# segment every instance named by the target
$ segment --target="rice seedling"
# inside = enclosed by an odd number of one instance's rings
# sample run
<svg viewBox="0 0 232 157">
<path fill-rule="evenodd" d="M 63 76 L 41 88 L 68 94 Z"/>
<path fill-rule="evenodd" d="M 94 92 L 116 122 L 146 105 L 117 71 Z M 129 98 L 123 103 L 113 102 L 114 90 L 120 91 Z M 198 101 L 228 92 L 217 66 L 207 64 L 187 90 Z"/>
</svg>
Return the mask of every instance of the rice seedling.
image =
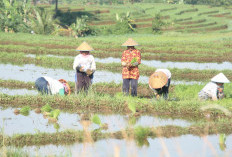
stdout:
<svg viewBox="0 0 232 157">
<path fill-rule="evenodd" d="M 52 108 L 48 103 L 42 107 L 41 110 L 43 112 L 48 112 L 52 111 Z"/>
<path fill-rule="evenodd" d="M 140 145 L 140 147 L 144 145 L 149 146 L 149 141 L 148 143 L 147 138 L 150 132 L 149 128 L 144 128 L 140 126 L 139 126 L 134 129 L 135 139 L 138 145 L 139 147 Z"/>
<path fill-rule="evenodd" d="M 219 134 L 219 145 L 221 150 L 224 151 L 226 147 L 226 143 L 225 145 L 226 139 L 226 135 L 224 134 Z"/>
<path fill-rule="evenodd" d="M 20 109 L 20 114 L 25 115 L 23 116 L 28 116 L 31 109 L 31 107 L 29 106 L 25 106 Z"/>
<path fill-rule="evenodd" d="M 98 115 L 96 114 L 94 114 L 91 119 L 92 122 L 100 126 L 101 129 L 106 130 L 108 129 L 108 124 L 106 123 L 102 123 Z"/>
</svg>

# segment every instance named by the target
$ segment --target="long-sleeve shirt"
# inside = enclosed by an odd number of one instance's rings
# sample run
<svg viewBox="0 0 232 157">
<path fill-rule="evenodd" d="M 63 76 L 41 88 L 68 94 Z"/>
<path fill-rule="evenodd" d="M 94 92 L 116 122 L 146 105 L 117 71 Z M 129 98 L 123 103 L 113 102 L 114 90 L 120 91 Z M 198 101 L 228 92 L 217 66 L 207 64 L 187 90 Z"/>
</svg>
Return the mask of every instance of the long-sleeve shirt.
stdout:
<svg viewBox="0 0 232 157">
<path fill-rule="evenodd" d="M 43 76 L 43 77 L 48 83 L 48 85 L 50 89 L 52 95 L 55 94 L 59 94 L 59 90 L 62 89 L 64 89 L 64 85 L 60 82 L 57 80 L 47 76 Z"/>
<path fill-rule="evenodd" d="M 93 71 L 97 70 L 96 69 L 96 64 L 93 56 L 91 55 L 85 55 L 87 56 L 80 54 L 75 57 L 73 65 L 73 68 L 75 71 L 77 67 L 80 66 L 84 68 L 85 70 L 89 69 Z"/>
<path fill-rule="evenodd" d="M 136 58 L 139 65 L 140 63 L 141 65 L 141 55 L 139 50 L 135 49 L 127 49 L 129 50 L 125 50 L 122 55 L 121 62 L 123 62 L 127 63 L 131 62 L 133 58 Z M 122 72 L 122 78 L 125 79 L 134 79 L 138 80 L 139 78 L 139 73 L 138 64 L 137 66 L 133 66 L 129 68 L 125 66 L 123 67 Z"/>
</svg>

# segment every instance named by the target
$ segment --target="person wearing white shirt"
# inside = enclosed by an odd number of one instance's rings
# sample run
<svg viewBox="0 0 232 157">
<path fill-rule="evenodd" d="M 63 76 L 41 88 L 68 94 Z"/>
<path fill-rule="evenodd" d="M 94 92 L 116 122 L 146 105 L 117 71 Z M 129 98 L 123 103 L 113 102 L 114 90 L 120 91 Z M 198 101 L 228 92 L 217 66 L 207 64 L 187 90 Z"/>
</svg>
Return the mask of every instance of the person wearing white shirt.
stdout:
<svg viewBox="0 0 232 157">
<path fill-rule="evenodd" d="M 94 50 L 93 49 L 92 47 L 87 44 L 89 43 L 84 42 L 75 50 L 80 51 L 80 54 L 77 55 L 74 60 L 73 67 L 73 68 L 76 72 L 76 81 L 75 79 L 76 84 L 76 88 L 78 93 L 83 90 L 86 92 L 91 84 L 91 79 L 93 78 L 93 74 L 96 70 L 96 64 L 94 58 L 89 52 Z"/>
<path fill-rule="evenodd" d="M 35 82 L 35 86 L 38 91 L 42 94 L 48 94 L 53 95 L 57 94 L 62 95 L 68 94 L 70 92 L 67 90 L 67 86 L 64 86 L 66 85 L 60 82 L 60 81 L 47 76 L 41 76 L 43 77 L 39 77 Z"/>
<path fill-rule="evenodd" d="M 224 98 L 224 91 L 223 93 L 224 87 L 224 83 L 228 83 L 230 82 L 223 73 L 219 73 L 218 75 L 214 76 L 211 80 L 211 82 L 207 83 L 204 87 L 198 94 L 199 99 L 202 100 L 215 100 L 213 101 Z"/>
<path fill-rule="evenodd" d="M 149 81 L 149 86 L 153 91 L 157 100 L 158 99 L 161 97 L 161 94 L 165 100 L 168 99 L 169 88 L 171 81 L 171 72 L 167 69 L 158 69 L 150 76 Z"/>
</svg>

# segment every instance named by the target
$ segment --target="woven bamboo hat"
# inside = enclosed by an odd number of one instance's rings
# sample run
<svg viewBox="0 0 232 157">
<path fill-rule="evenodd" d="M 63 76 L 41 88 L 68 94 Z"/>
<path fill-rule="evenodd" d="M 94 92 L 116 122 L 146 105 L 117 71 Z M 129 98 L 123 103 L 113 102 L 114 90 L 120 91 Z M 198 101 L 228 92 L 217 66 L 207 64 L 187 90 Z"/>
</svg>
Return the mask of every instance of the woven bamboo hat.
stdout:
<svg viewBox="0 0 232 157">
<path fill-rule="evenodd" d="M 219 73 L 218 75 L 214 76 L 211 80 L 212 82 L 225 83 L 229 83 L 230 82 L 227 78 L 223 73 Z"/>
<path fill-rule="evenodd" d="M 167 83 L 168 79 L 168 78 L 165 73 L 164 73 L 160 71 L 154 73 L 150 76 L 149 81 L 149 86 L 152 88 L 156 89 L 161 88 Z"/>
<path fill-rule="evenodd" d="M 84 42 L 75 50 L 80 51 L 94 51 L 94 49 L 86 42 Z"/>
<path fill-rule="evenodd" d="M 122 46 L 138 46 L 138 43 L 131 38 L 129 38 L 126 42 L 121 45 Z"/>
</svg>

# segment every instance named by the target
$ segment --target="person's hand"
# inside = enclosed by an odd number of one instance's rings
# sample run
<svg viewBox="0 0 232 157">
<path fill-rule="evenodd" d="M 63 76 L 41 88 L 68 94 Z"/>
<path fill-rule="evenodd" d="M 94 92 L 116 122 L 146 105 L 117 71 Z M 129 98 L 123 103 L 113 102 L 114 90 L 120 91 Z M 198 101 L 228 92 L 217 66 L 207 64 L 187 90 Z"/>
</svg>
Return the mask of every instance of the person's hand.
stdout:
<svg viewBox="0 0 232 157">
<path fill-rule="evenodd" d="M 125 62 L 120 63 L 123 65 L 121 66 L 126 66 L 128 64 Z"/>
<path fill-rule="evenodd" d="M 86 72 L 87 76 L 89 76 L 94 72 L 90 69 L 87 69 Z"/>
<path fill-rule="evenodd" d="M 80 67 L 79 71 L 82 72 L 84 72 L 84 67 L 82 67 L 84 66 Z"/>
<path fill-rule="evenodd" d="M 129 61 L 126 65 L 128 69 L 129 68 L 132 66 L 130 62 Z"/>
</svg>

